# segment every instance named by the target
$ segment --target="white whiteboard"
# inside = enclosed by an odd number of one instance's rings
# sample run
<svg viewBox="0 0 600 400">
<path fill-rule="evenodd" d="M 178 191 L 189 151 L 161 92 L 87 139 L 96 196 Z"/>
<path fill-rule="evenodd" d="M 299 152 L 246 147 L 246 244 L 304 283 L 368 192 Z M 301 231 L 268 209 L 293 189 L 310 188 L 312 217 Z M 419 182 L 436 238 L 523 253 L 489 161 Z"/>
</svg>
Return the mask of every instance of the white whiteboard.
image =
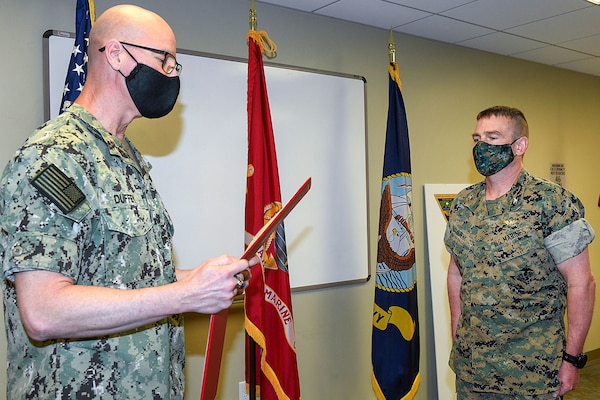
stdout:
<svg viewBox="0 0 600 400">
<path fill-rule="evenodd" d="M 450 257 L 445 247 L 444 240 L 444 235 L 446 227 L 446 220 L 436 198 L 437 195 L 450 195 L 445 197 L 453 197 L 461 190 L 468 186 L 468 184 L 425 184 L 424 187 L 427 241 L 430 280 L 431 284 L 435 347 L 436 372 L 438 391 L 438 399 L 456 399 L 455 384 L 455 376 L 448 363 L 452 346 L 452 342 L 450 312 L 447 294 L 447 284 L 446 279 Z"/>
<path fill-rule="evenodd" d="M 285 203 L 307 177 L 312 176 L 312 189 L 285 222 L 291 285 L 295 290 L 367 281 L 370 276 L 368 249 L 365 91 L 367 82 L 361 77 L 266 64 L 265 71 L 279 166 L 282 199 Z M 151 174 L 175 224 L 174 248 L 178 268 L 192 268 L 205 259 L 221 254 L 241 255 L 244 247 L 244 212 L 247 154 L 247 61 L 179 50 L 176 58 L 183 65 L 180 96 L 173 112 L 159 120 L 140 119 L 131 123 L 127 134 L 153 165 Z M 44 35 L 46 117 L 57 115 L 73 41 L 72 34 L 49 30 Z"/>
</svg>

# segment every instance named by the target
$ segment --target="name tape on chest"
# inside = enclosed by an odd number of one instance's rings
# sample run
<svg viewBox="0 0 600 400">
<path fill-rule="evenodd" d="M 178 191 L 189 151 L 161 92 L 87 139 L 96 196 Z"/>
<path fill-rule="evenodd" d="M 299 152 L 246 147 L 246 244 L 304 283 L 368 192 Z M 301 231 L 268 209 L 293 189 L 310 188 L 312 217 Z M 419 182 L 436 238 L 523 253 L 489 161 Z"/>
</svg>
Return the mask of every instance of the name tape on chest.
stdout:
<svg viewBox="0 0 600 400">
<path fill-rule="evenodd" d="M 40 193 L 50 200 L 54 204 L 63 212 L 67 214 L 74 210 L 85 198 L 84 194 L 80 190 L 69 177 L 68 177 L 54 165 L 49 165 L 32 180 L 32 185 L 38 189 Z"/>
</svg>

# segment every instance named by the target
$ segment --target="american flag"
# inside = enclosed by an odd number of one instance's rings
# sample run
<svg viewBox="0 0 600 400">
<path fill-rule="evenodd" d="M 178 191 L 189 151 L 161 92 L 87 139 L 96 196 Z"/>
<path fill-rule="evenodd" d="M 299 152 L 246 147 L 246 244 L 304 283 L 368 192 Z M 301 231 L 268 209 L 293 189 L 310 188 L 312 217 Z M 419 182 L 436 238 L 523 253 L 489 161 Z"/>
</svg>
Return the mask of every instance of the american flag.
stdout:
<svg viewBox="0 0 600 400">
<path fill-rule="evenodd" d="M 93 0 L 77 0 L 76 13 L 76 35 L 63 91 L 63 95 L 59 112 L 64 111 L 78 96 L 82 89 L 85 82 L 87 70 L 89 35 L 94 19 L 94 5 Z"/>
</svg>

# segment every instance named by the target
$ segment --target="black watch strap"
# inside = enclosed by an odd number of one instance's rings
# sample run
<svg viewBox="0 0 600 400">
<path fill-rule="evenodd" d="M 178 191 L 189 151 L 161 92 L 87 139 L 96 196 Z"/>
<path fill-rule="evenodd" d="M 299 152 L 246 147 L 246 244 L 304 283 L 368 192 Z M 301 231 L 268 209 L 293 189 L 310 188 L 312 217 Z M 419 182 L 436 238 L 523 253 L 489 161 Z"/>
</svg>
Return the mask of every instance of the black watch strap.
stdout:
<svg viewBox="0 0 600 400">
<path fill-rule="evenodd" d="M 583 368 L 586 365 L 587 361 L 587 356 L 584 352 L 580 354 L 575 356 L 565 352 L 563 352 L 563 360 L 564 360 L 570 363 L 579 369 Z"/>
</svg>

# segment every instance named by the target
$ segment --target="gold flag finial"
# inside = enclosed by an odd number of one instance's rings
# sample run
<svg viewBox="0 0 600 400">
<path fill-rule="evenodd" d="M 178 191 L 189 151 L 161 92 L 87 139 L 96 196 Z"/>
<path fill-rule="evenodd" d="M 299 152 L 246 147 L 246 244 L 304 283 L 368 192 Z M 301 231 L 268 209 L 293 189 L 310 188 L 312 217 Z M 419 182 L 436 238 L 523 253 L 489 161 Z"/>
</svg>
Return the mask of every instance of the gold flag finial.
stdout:
<svg viewBox="0 0 600 400">
<path fill-rule="evenodd" d="M 249 23 L 250 25 L 250 29 L 247 35 L 247 39 L 252 38 L 259 46 L 263 55 L 270 59 L 276 58 L 277 54 L 277 45 L 271 40 L 266 31 L 263 30 L 259 31 L 257 29 L 257 15 L 255 7 L 255 2 L 252 0 L 251 3 Z"/>
<path fill-rule="evenodd" d="M 250 31 L 256 31 L 257 27 L 257 18 L 255 5 L 255 1 L 253 0 L 251 2 L 249 21 Z"/>
<path fill-rule="evenodd" d="M 392 29 L 390 29 L 390 37 L 388 45 L 388 51 L 390 65 L 391 64 L 396 62 L 396 49 Z"/>
</svg>

